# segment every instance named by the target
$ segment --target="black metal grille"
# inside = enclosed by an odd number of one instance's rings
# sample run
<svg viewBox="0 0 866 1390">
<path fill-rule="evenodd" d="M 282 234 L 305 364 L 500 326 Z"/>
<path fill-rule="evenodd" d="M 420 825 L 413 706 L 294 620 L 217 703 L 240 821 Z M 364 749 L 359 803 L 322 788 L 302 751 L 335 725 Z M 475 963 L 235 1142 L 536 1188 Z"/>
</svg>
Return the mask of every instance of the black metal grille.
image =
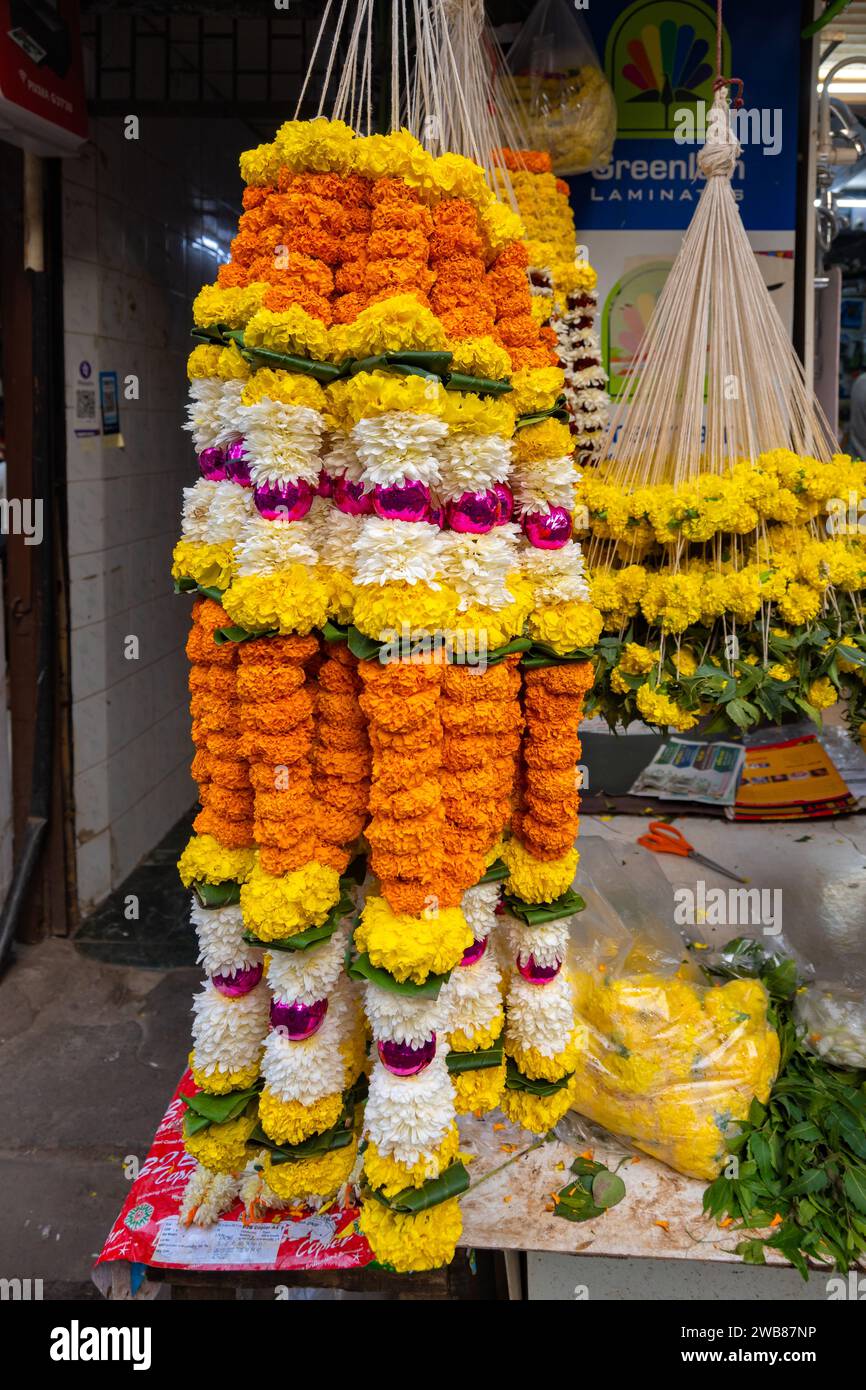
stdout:
<svg viewBox="0 0 866 1390">
<path fill-rule="evenodd" d="M 85 6 L 82 23 L 88 103 L 94 115 L 145 114 L 167 116 L 233 116 L 248 120 L 279 121 L 292 114 L 311 58 L 323 6 L 290 0 L 289 11 L 278 11 L 262 1 L 243 12 L 244 6 L 232 5 L 232 12 L 185 12 L 177 6 L 135 6 L 134 12 L 121 7 Z M 315 72 L 308 88 L 314 109 L 320 89 Z M 320 50 L 315 67 L 324 75 L 325 58 Z M 307 101 L 302 115 L 313 114 Z"/>
</svg>

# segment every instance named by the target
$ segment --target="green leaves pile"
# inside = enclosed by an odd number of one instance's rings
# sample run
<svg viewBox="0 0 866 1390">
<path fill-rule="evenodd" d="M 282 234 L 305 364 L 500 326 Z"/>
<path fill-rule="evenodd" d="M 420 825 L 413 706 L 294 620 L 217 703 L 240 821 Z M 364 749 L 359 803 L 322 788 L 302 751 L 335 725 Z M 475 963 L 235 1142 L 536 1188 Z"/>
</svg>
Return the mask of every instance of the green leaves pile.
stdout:
<svg viewBox="0 0 866 1390">
<path fill-rule="evenodd" d="M 726 1176 L 732 1165 L 704 1191 L 703 1209 L 716 1219 L 728 1216 L 750 1231 L 772 1228 L 767 1236 L 751 1236 L 738 1244 L 736 1250 L 747 1263 L 764 1264 L 767 1248 L 777 1250 L 807 1278 L 809 1260 L 831 1265 L 842 1273 L 866 1255 L 866 1072 L 834 1068 L 804 1048 L 793 1020 L 791 1000 L 797 984 L 790 971 L 780 976 L 778 958 L 770 960 L 765 980 L 775 1000 L 775 1024 L 779 1033 L 781 1052 L 779 1075 L 766 1106 L 755 1100 L 739 1133 L 728 1141 L 728 1151 L 738 1159 L 733 1176 Z M 748 956 L 741 943 L 731 943 L 724 952 L 726 959 Z"/>
<path fill-rule="evenodd" d="M 555 1214 L 564 1219 L 575 1222 L 584 1222 L 603 1215 L 605 1211 L 618 1204 L 626 1196 L 626 1186 L 616 1171 L 611 1171 L 603 1163 L 578 1156 L 569 1167 L 576 1178 L 560 1190 L 556 1197 Z"/>
</svg>

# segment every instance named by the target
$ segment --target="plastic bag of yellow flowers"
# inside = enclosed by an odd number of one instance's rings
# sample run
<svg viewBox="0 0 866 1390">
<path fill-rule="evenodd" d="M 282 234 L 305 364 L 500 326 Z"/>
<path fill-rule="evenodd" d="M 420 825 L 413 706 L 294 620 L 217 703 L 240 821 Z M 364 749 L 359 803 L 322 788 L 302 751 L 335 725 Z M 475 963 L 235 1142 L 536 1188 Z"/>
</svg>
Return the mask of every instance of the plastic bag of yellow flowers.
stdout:
<svg viewBox="0 0 866 1390">
<path fill-rule="evenodd" d="M 609 163 L 616 133 L 617 115 L 614 94 L 600 67 L 587 27 L 566 0 L 538 0 L 508 53 L 507 60 L 518 100 L 524 109 L 518 114 L 517 128 L 527 127 L 531 148 L 549 151 L 555 174 L 575 175 Z M 506 87 L 503 98 L 506 102 L 511 94 Z"/>
<path fill-rule="evenodd" d="M 682 944 L 674 932 L 667 939 L 630 937 L 623 929 L 591 936 L 591 921 L 578 918 L 573 941 L 576 1009 L 579 1023 L 577 1061 L 573 1084 L 573 1109 L 685 1175 L 707 1180 L 715 1179 L 727 1159 L 726 1140 L 747 1115 L 753 1096 L 766 1103 L 779 1065 L 779 1040 L 767 1017 L 769 996 L 759 980 L 740 979 L 709 987 L 691 962 L 683 960 Z"/>
</svg>

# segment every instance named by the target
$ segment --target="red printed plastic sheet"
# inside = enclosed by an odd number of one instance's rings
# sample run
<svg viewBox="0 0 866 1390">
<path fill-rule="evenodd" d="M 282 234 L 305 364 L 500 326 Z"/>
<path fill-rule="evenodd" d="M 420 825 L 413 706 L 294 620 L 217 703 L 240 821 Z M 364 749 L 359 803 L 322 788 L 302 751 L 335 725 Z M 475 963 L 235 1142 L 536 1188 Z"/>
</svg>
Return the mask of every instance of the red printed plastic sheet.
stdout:
<svg viewBox="0 0 866 1390">
<path fill-rule="evenodd" d="M 186 1183 L 196 1164 L 184 1149 L 182 1137 L 183 1104 L 180 1092 L 193 1093 L 197 1088 L 188 1070 L 182 1077 L 158 1129 L 147 1157 L 95 1265 L 121 1261 L 155 1267 L 208 1270 L 332 1270 L 364 1267 L 374 1259 L 368 1243 L 354 1228 L 358 1207 L 337 1208 L 291 1219 L 286 1212 L 273 1213 L 271 1219 L 255 1222 L 246 1221 L 240 1200 L 211 1227 L 182 1226 L 177 1215 Z"/>
</svg>

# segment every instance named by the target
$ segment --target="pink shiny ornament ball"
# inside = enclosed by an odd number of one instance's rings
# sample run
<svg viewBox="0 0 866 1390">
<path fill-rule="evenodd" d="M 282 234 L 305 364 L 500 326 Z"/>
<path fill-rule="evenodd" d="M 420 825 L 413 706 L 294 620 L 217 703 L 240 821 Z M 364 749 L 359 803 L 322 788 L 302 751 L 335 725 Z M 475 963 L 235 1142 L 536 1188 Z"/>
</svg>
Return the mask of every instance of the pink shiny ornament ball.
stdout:
<svg viewBox="0 0 866 1390">
<path fill-rule="evenodd" d="M 451 529 L 466 534 L 484 534 L 492 530 L 496 523 L 499 505 L 499 500 L 496 493 L 492 488 L 481 492 L 465 492 L 459 497 L 448 502 L 446 512 L 448 524 Z"/>
<path fill-rule="evenodd" d="M 210 481 L 218 481 L 225 480 L 227 476 L 225 451 L 218 447 L 210 447 L 201 451 L 198 456 L 198 463 L 202 477 Z"/>
<path fill-rule="evenodd" d="M 243 996 L 251 992 L 262 978 L 263 968 L 262 963 L 256 963 L 250 966 L 237 970 L 232 974 L 217 974 L 212 977 L 213 986 L 224 996 L 228 998 L 234 998 Z"/>
<path fill-rule="evenodd" d="M 470 946 L 464 951 L 463 956 L 459 963 L 460 966 L 465 967 L 471 966 L 477 963 L 484 955 L 488 944 L 488 938 L 485 937 L 480 939 L 476 938 Z"/>
<path fill-rule="evenodd" d="M 247 454 L 245 441 L 241 439 L 231 443 L 226 450 L 226 474 L 229 479 L 243 486 L 252 487 L 252 482 L 249 466 L 249 459 Z"/>
<path fill-rule="evenodd" d="M 557 976 L 561 968 L 561 961 L 552 966 L 541 966 L 536 963 L 534 956 L 530 954 L 524 964 L 517 956 L 517 964 L 519 972 L 526 981 L 534 985 L 543 985 L 548 983 Z"/>
<path fill-rule="evenodd" d="M 510 521 L 514 512 L 514 497 L 510 488 L 504 482 L 496 482 L 493 487 L 498 501 L 496 525 L 502 525 Z"/>
<path fill-rule="evenodd" d="M 295 480 L 282 480 L 257 485 L 254 490 L 254 503 L 260 514 L 267 520 L 285 522 L 297 521 L 305 516 L 312 505 L 313 491 L 309 483 L 301 479 Z"/>
<path fill-rule="evenodd" d="M 334 480 L 333 487 L 333 500 L 338 509 L 349 515 L 368 515 L 373 513 L 373 493 L 365 493 L 362 483 L 352 481 L 343 476 Z"/>
<path fill-rule="evenodd" d="M 377 1046 L 380 1059 L 387 1070 L 392 1074 L 399 1077 L 413 1076 L 424 1070 L 433 1060 L 436 1050 L 436 1036 L 434 1032 L 429 1040 L 416 1047 L 406 1043 L 399 1043 L 393 1040 L 380 1041 Z"/>
<path fill-rule="evenodd" d="M 272 1028 L 280 1030 L 287 1036 L 289 1041 L 302 1041 L 315 1034 L 322 1025 L 328 1009 L 328 998 L 322 998 L 308 1005 L 298 1002 L 289 1004 L 273 999 L 270 1009 L 270 1023 Z"/>
<path fill-rule="evenodd" d="M 563 507 L 553 507 L 547 512 L 535 512 L 524 514 L 522 521 L 523 530 L 531 545 L 536 548 L 552 550 L 561 548 L 570 542 L 572 531 L 572 520 L 569 511 Z"/>
<path fill-rule="evenodd" d="M 373 508 L 377 516 L 386 519 L 394 519 L 409 522 L 420 522 L 426 520 L 430 509 L 430 491 L 427 485 L 417 480 L 408 480 L 401 484 L 376 485 L 373 494 Z"/>
</svg>

